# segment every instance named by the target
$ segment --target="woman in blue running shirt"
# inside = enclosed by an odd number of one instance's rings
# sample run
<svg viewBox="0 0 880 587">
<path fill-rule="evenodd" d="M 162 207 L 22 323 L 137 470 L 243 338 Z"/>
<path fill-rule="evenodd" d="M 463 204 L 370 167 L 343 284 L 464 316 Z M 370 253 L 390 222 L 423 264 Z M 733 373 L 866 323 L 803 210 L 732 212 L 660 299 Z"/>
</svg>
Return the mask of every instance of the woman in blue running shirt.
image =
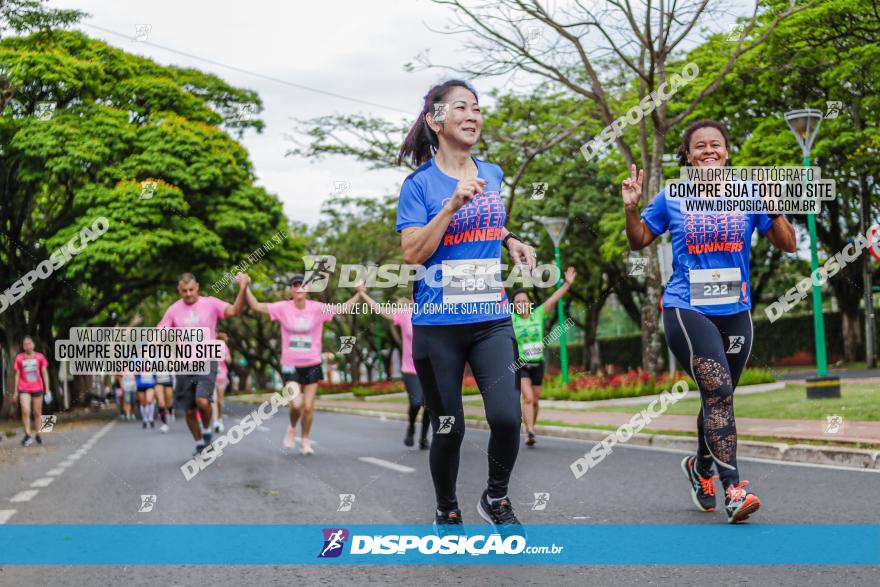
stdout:
<svg viewBox="0 0 880 587">
<path fill-rule="evenodd" d="M 690 484 L 693 503 L 702 511 L 715 511 L 715 478 L 720 477 L 724 490 L 726 512 L 730 524 L 742 521 L 758 510 L 761 501 L 747 488 L 749 481 L 740 480 L 736 459 L 737 439 L 733 407 L 733 393 L 751 352 L 753 333 L 749 271 L 750 245 L 755 228 L 779 249 L 792 253 L 796 247 L 795 232 L 785 216 L 760 213 L 691 213 L 683 211 L 681 200 L 668 197 L 664 188 L 639 216 L 638 204 L 642 193 L 643 172 L 632 165 L 630 178 L 623 181 L 622 194 L 626 216 L 626 232 L 632 250 L 642 249 L 668 230 L 672 238 L 673 273 L 663 293 L 663 318 L 667 341 L 676 357 L 698 385 L 701 397 L 701 409 L 698 419 L 698 454 L 683 458 L 681 467 Z M 683 166 L 717 167 L 728 165 L 729 149 L 728 131 L 724 125 L 714 120 L 700 120 L 687 127 L 679 153 L 679 164 Z"/>
<path fill-rule="evenodd" d="M 503 172 L 498 166 L 472 157 L 472 150 L 480 138 L 483 121 L 476 92 L 464 81 L 452 80 L 432 88 L 425 97 L 420 115 L 405 139 L 398 158 L 419 167 L 403 182 L 399 198 L 396 229 L 401 234 L 404 262 L 424 267 L 424 275 L 413 284 L 413 359 L 431 419 L 434 435 L 430 450 L 430 465 L 436 496 L 435 524 L 441 532 L 457 532 L 451 527 L 463 524 L 456 493 L 460 448 L 465 431 L 461 392 L 465 363 L 469 365 L 483 397 L 490 434 L 488 450 L 489 479 L 477 504 L 479 516 L 508 532 L 518 532 L 519 524 L 507 495 L 509 479 L 517 457 L 521 417 L 518 380 L 515 376 L 516 346 L 507 297 L 501 285 L 501 249 L 508 248 L 513 262 L 535 267 L 535 251 L 505 229 L 506 211 L 500 195 Z"/>
</svg>

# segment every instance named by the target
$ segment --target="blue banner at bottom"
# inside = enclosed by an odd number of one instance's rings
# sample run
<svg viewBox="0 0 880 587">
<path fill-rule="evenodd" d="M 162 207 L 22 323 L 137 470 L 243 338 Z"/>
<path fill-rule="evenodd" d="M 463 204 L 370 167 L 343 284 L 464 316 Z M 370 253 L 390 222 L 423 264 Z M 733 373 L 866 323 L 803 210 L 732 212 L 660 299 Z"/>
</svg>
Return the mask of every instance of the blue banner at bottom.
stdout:
<svg viewBox="0 0 880 587">
<path fill-rule="evenodd" d="M 438 536 L 431 526 L 401 525 L 24 525 L 0 525 L 0 565 L 58 565 L 180 565 L 419 564 L 539 564 L 621 565 L 880 565 L 880 525 L 526 525 L 524 535 L 495 535 L 489 525 L 465 526 L 465 535 Z"/>
</svg>

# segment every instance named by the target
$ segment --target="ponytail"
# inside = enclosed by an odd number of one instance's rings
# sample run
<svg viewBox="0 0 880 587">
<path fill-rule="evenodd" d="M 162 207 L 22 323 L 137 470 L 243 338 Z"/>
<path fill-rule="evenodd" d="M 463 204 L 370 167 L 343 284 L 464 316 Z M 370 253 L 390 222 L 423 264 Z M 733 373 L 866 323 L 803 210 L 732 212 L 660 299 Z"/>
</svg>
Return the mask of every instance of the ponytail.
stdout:
<svg viewBox="0 0 880 587">
<path fill-rule="evenodd" d="M 437 135 L 429 126 L 425 118 L 428 113 L 432 113 L 433 104 L 442 102 L 448 93 L 455 87 L 462 87 L 468 90 L 478 99 L 477 93 L 467 82 L 460 80 L 448 80 L 442 84 L 432 87 L 424 97 L 423 107 L 418 118 L 412 126 L 406 136 L 398 156 L 398 165 L 406 162 L 418 167 L 430 159 L 440 146 Z"/>
</svg>

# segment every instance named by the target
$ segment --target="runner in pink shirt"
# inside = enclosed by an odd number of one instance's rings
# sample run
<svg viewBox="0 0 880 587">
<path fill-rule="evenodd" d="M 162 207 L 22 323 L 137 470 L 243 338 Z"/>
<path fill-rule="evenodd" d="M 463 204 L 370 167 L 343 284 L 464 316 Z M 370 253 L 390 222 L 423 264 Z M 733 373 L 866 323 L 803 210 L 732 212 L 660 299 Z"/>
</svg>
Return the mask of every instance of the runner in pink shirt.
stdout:
<svg viewBox="0 0 880 587">
<path fill-rule="evenodd" d="M 307 287 L 303 286 L 304 276 L 296 275 L 289 280 L 291 299 L 272 303 L 259 302 L 248 287 L 246 291 L 248 305 L 255 311 L 268 314 L 271 319 L 280 323 L 281 328 L 282 368 L 282 379 L 285 385 L 301 386 L 301 393 L 296 394 L 292 388 L 288 393 L 296 398 L 289 403 L 290 425 L 283 442 L 285 448 L 292 449 L 295 445 L 297 423 L 302 415 L 301 451 L 303 455 L 315 454 L 309 438 L 314 415 L 314 403 L 319 383 L 324 377 L 321 362 L 322 342 L 324 323 L 331 321 L 337 312 L 336 305 L 326 305 L 308 299 Z M 359 295 L 355 295 L 341 306 L 346 311 Z"/>
<path fill-rule="evenodd" d="M 368 295 L 364 286 L 359 286 L 357 290 L 362 299 L 370 305 L 372 311 L 380 315 L 400 328 L 402 341 L 401 348 L 401 373 L 409 399 L 409 421 L 404 440 L 406 446 L 414 446 L 415 423 L 419 411 L 424 405 L 422 389 L 416 371 L 412 356 L 412 345 L 413 335 L 411 301 L 404 298 L 399 298 L 395 310 L 384 309 Z M 422 419 L 419 449 L 426 450 L 430 446 L 427 437 L 430 421 L 427 408 L 425 406 Z"/>
<path fill-rule="evenodd" d="M 22 343 L 23 352 L 17 355 L 14 362 L 14 383 L 13 402 L 20 402 L 22 420 L 25 432 L 22 442 L 23 447 L 32 445 L 35 439 L 38 444 L 43 444 L 39 433 L 41 422 L 41 413 L 44 393 L 48 388 L 48 362 L 44 355 L 35 351 L 35 345 L 33 340 L 30 336 L 26 336 Z M 35 437 L 31 438 L 31 412 L 34 419 Z"/>
<path fill-rule="evenodd" d="M 157 326 L 175 328 L 209 328 L 211 339 L 216 339 L 216 325 L 218 320 L 238 316 L 242 311 L 245 301 L 245 293 L 249 279 L 248 275 L 238 274 L 235 278 L 239 285 L 239 291 L 233 305 L 214 297 L 199 295 L 199 284 L 192 273 L 183 273 L 180 278 L 177 289 L 182 298 L 170 306 Z M 212 362 L 211 373 L 204 375 L 177 374 L 175 384 L 175 402 L 185 408 L 187 424 L 196 443 L 195 455 L 199 453 L 212 442 L 212 431 L 211 424 L 213 395 L 218 369 L 217 362 Z M 203 426 L 200 426 L 196 415 L 197 409 L 201 416 Z"/>
</svg>

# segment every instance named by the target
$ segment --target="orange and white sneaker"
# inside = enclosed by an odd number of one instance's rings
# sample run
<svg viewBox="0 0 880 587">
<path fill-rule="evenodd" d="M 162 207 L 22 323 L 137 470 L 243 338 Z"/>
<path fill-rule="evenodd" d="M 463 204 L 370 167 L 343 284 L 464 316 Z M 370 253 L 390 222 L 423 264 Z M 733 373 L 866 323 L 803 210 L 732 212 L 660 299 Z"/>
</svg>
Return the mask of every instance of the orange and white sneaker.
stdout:
<svg viewBox="0 0 880 587">
<path fill-rule="evenodd" d="M 728 523 L 737 523 L 745 520 L 760 508 L 761 503 L 758 497 L 745 489 L 749 485 L 749 481 L 742 481 L 736 485 L 727 487 L 725 498 L 725 503 Z"/>
<path fill-rule="evenodd" d="M 301 443 L 301 453 L 304 455 L 313 455 L 315 454 L 310 442 L 309 438 L 302 438 Z"/>
<path fill-rule="evenodd" d="M 283 446 L 287 449 L 291 449 L 295 446 L 296 438 L 296 430 L 291 426 L 289 426 L 286 434 L 283 441 Z"/>
</svg>

